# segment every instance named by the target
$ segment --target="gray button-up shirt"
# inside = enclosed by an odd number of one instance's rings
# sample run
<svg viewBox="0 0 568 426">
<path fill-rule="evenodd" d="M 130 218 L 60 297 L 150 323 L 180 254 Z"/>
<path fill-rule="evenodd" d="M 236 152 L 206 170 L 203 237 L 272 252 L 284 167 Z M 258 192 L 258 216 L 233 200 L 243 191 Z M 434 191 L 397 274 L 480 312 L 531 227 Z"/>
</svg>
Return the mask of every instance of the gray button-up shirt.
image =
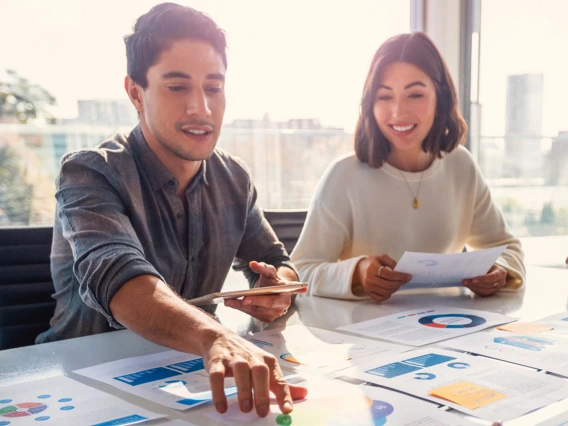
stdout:
<svg viewBox="0 0 568 426">
<path fill-rule="evenodd" d="M 57 207 L 51 256 L 51 269 L 56 291 L 54 295 L 57 305 L 50 329 L 37 337 L 38 343 L 104 332 L 123 327 L 113 319 L 108 304 L 122 284 L 139 275 L 148 274 L 159 277 L 184 298 L 192 298 L 220 290 L 231 265 L 245 273 L 251 285 L 258 277 L 247 267 L 250 260 L 259 260 L 276 266 L 285 265 L 294 269 L 284 248 L 277 238 L 256 202 L 257 195 L 251 176 L 242 162 L 217 148 L 205 162 L 185 192 L 187 211 L 177 192 L 178 182 L 153 153 L 145 141 L 140 128 L 136 127 L 128 136 L 117 134 L 96 148 L 68 154 L 62 160 L 60 173 L 57 179 Z"/>
</svg>

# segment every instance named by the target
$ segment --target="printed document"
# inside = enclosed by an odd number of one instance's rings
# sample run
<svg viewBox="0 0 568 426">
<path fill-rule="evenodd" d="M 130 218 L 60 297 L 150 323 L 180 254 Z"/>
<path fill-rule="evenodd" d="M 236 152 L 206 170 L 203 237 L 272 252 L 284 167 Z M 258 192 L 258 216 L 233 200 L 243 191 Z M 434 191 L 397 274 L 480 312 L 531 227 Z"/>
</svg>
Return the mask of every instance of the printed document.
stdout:
<svg viewBox="0 0 568 426">
<path fill-rule="evenodd" d="M 483 329 L 514 321 L 516 319 L 505 315 L 489 312 L 439 306 L 431 308 L 416 309 L 337 328 L 341 330 L 412 346 L 421 346 L 448 339 L 476 332 Z"/>
<path fill-rule="evenodd" d="M 341 375 L 355 378 L 400 391 L 444 405 L 488 421 L 505 421 L 514 419 L 527 413 L 568 397 L 568 382 L 564 379 L 517 366 L 482 357 L 434 348 L 423 348 L 418 350 L 396 355 L 383 357 L 379 360 L 365 359 L 357 366 L 341 371 Z"/>
<path fill-rule="evenodd" d="M 409 426 L 464 426 L 472 424 L 458 416 L 441 410 L 434 405 L 411 397 L 376 387 L 352 385 L 338 380 L 321 379 L 304 381 L 297 384 L 308 388 L 308 396 L 305 400 L 294 402 L 294 410 L 290 415 L 281 414 L 278 405 L 272 400 L 269 416 L 260 419 L 255 412 L 243 413 L 239 410 L 236 398 L 230 399 L 227 413 L 219 415 L 212 406 L 204 415 L 210 419 L 225 425 L 269 426 L 276 425 L 309 426 L 319 425 L 366 426 L 386 425 Z"/>
<path fill-rule="evenodd" d="M 507 246 L 503 245 L 498 247 L 468 252 L 448 254 L 405 252 L 395 267 L 395 271 L 407 273 L 412 275 L 412 280 L 401 287 L 401 289 L 424 288 L 462 286 L 462 280 L 477 277 L 486 274 Z"/>
<path fill-rule="evenodd" d="M 0 387 L 0 425 L 21 426 L 36 426 L 41 424 L 63 426 L 92 426 L 131 425 L 138 424 L 165 416 L 139 407 L 64 376 L 59 376 L 52 378 Z"/>
<path fill-rule="evenodd" d="M 443 343 L 443 346 L 477 354 L 538 369 L 542 369 L 552 373 L 568 377 L 568 337 L 546 333 L 541 333 L 537 335 L 529 335 L 517 334 L 505 331 L 494 330 L 489 332 L 478 333 L 474 335 L 450 340 Z"/>
<path fill-rule="evenodd" d="M 377 341 L 326 330 L 300 325 L 295 325 L 284 328 L 267 330 L 243 337 L 278 358 L 281 367 L 299 372 L 305 372 L 324 375 L 353 365 L 356 360 L 366 356 L 383 354 L 404 352 L 412 348 L 390 343 Z"/>
<path fill-rule="evenodd" d="M 105 383 L 127 392 L 168 407 L 183 410 L 197 406 L 211 401 L 209 374 L 204 370 L 203 358 L 193 355 L 176 351 L 167 351 L 158 354 L 129 358 L 74 371 L 76 373 Z M 225 395 L 236 393 L 234 379 L 225 377 Z"/>
</svg>

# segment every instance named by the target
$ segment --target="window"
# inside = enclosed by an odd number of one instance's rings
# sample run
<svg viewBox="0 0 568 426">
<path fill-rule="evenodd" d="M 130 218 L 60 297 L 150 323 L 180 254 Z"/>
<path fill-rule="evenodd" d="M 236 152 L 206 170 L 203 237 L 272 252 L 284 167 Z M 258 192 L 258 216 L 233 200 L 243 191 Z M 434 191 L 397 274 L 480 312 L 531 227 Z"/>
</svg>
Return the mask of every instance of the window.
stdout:
<svg viewBox="0 0 568 426">
<path fill-rule="evenodd" d="M 322 173 L 335 157 L 352 150 L 352 133 L 356 123 L 359 99 L 369 64 L 375 51 L 382 42 L 394 34 L 409 31 L 410 2 L 395 0 L 359 1 L 322 1 L 205 0 L 180 2 L 207 13 L 227 32 L 228 42 L 227 108 L 224 127 L 218 145 L 243 158 L 251 168 L 258 187 L 260 204 L 266 208 L 306 208 Z M 136 18 L 150 9 L 157 1 L 131 0 L 101 0 L 93 1 L 57 0 L 42 2 L 28 0 L 2 3 L 3 22 L 0 29 L 2 68 L 0 72 L 0 226 L 53 224 L 55 181 L 61 156 L 66 152 L 94 146 L 116 131 L 129 131 L 136 123 L 136 115 L 122 87 L 126 66 L 122 37 L 129 33 Z"/>
<path fill-rule="evenodd" d="M 491 186 L 493 196 L 501 207 L 512 230 L 518 237 L 568 235 L 568 116 L 565 103 L 568 93 L 565 58 L 562 54 L 568 42 L 568 29 L 564 21 L 568 11 L 568 3 L 562 0 L 500 0 L 502 1 L 482 1 L 479 40 L 479 99 L 472 95 L 471 116 L 471 128 L 472 140 L 473 152 L 477 152 L 480 166 Z"/>
</svg>

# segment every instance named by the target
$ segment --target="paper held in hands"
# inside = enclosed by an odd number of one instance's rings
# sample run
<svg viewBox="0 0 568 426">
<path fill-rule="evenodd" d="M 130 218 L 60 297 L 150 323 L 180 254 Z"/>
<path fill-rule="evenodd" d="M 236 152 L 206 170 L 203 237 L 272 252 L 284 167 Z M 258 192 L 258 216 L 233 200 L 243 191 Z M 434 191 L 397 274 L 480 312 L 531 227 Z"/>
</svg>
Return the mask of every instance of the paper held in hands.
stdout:
<svg viewBox="0 0 568 426">
<path fill-rule="evenodd" d="M 308 283 L 297 283 L 295 284 L 290 284 L 275 286 L 256 288 L 244 290 L 225 292 L 216 292 L 193 299 L 187 300 L 187 302 L 195 306 L 220 303 L 226 299 L 236 299 L 241 297 L 256 296 L 305 293 L 307 290 Z"/>
<path fill-rule="evenodd" d="M 462 280 L 477 277 L 486 274 L 508 245 L 504 245 L 488 249 L 459 253 L 448 254 L 405 252 L 397 264 L 394 270 L 412 275 L 412 280 L 405 284 L 401 289 L 427 288 L 461 286 Z"/>
</svg>

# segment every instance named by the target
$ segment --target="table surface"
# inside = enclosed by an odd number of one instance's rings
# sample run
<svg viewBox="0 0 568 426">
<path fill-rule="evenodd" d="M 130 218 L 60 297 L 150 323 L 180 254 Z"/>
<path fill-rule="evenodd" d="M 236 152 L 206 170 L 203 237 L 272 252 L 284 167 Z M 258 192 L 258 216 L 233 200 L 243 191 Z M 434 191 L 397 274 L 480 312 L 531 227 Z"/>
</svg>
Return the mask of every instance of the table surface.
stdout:
<svg viewBox="0 0 568 426">
<path fill-rule="evenodd" d="M 299 297 L 286 316 L 270 324 L 264 324 L 238 311 L 219 306 L 217 314 L 223 324 L 239 333 L 298 324 L 332 330 L 338 327 L 410 309 L 441 305 L 501 313 L 527 320 L 533 320 L 568 310 L 568 270 L 539 267 L 528 267 L 526 290 L 514 293 L 499 293 L 491 297 L 483 298 L 473 295 L 466 288 L 454 288 L 400 291 L 386 302 L 379 304 L 369 301 L 348 301 L 306 296 Z M 212 420 L 203 416 L 201 412 L 210 410 L 210 406 L 184 411 L 170 409 L 96 381 L 74 374 L 74 370 L 125 358 L 161 352 L 168 349 L 146 340 L 127 330 L 122 330 L 108 333 L 33 346 L 0 351 L 0 385 L 8 385 L 66 374 L 74 379 L 148 409 L 165 414 L 171 419 L 183 419 L 199 425 L 216 425 Z M 546 416 L 547 409 L 536 411 L 531 416 Z M 564 404 L 568 410 L 568 399 L 554 405 Z"/>
</svg>

